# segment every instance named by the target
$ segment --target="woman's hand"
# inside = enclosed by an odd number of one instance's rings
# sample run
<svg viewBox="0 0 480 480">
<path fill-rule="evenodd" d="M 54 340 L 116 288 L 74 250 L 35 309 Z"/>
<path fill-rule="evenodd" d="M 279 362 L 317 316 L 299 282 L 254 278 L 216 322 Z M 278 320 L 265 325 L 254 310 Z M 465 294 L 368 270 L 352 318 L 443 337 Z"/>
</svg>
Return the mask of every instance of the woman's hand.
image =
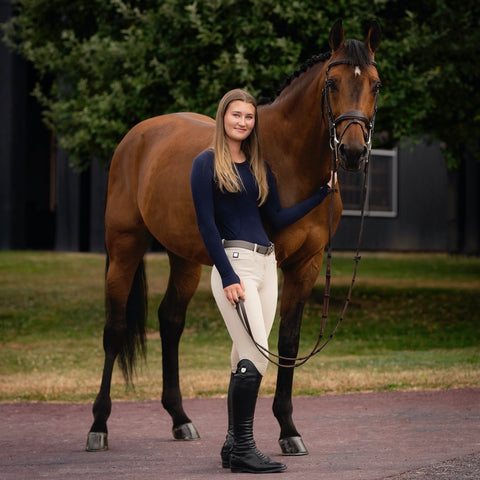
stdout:
<svg viewBox="0 0 480 480">
<path fill-rule="evenodd" d="M 242 279 L 239 283 L 233 284 L 226 287 L 224 289 L 225 294 L 229 302 L 234 306 L 238 303 L 239 299 L 245 302 L 245 290 L 244 285 Z"/>
<path fill-rule="evenodd" d="M 336 171 L 335 173 L 332 169 L 331 174 L 331 176 L 329 182 L 326 184 L 330 187 L 328 188 L 334 188 L 335 184 L 336 184 L 337 178 Z"/>
</svg>

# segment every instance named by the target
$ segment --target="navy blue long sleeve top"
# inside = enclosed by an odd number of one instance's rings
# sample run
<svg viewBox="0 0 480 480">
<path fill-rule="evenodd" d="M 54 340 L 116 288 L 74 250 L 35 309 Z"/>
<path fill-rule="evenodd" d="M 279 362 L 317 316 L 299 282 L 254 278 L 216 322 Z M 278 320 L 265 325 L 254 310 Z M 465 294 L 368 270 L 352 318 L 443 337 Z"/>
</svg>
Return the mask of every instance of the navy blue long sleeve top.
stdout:
<svg viewBox="0 0 480 480">
<path fill-rule="evenodd" d="M 285 208 L 281 206 L 274 177 L 267 164 L 267 174 L 269 191 L 266 202 L 259 207 L 258 202 L 259 189 L 248 161 L 235 164 L 242 181 L 244 188 L 239 193 L 221 192 L 214 178 L 214 154 L 212 150 L 206 150 L 196 157 L 193 164 L 190 180 L 194 203 L 199 229 L 206 248 L 222 279 L 223 288 L 241 281 L 234 271 L 225 253 L 222 240 L 242 240 L 266 246 L 271 245 L 263 225 L 263 220 L 275 230 L 279 230 L 288 226 L 298 220 L 322 202 L 330 190 L 328 186 L 323 187 L 318 190 L 309 198 L 291 207 Z"/>
</svg>

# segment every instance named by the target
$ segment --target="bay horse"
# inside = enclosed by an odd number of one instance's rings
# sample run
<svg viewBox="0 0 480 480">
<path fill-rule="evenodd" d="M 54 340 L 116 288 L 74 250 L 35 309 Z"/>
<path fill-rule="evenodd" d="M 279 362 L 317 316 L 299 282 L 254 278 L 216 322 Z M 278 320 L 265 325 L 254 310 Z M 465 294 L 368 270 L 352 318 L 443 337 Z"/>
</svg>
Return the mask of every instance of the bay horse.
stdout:
<svg viewBox="0 0 480 480">
<path fill-rule="evenodd" d="M 163 387 L 162 404 L 172 418 L 174 438 L 188 440 L 199 438 L 198 432 L 183 409 L 179 380 L 178 346 L 184 327 L 187 306 L 199 283 L 202 265 L 212 265 L 197 227 L 189 179 L 193 158 L 211 145 L 215 120 L 197 113 L 174 113 L 148 119 L 134 126 L 118 145 L 111 163 L 105 216 L 107 261 L 106 276 L 106 320 L 103 337 L 105 360 L 100 389 L 93 406 L 94 421 L 89 432 L 86 450 L 93 451 L 108 450 L 107 421 L 111 412 L 110 387 L 113 367 L 117 357 L 127 383 L 132 378 L 136 357 L 145 347 L 146 286 L 143 258 L 154 237 L 167 250 L 170 266 L 168 286 L 158 310 L 159 328 L 162 346 Z M 349 171 L 360 171 L 368 158 L 380 82 L 374 60 L 374 54 L 380 42 L 380 29 L 376 21 L 370 26 L 365 42 L 344 39 L 344 30 L 340 19 L 331 28 L 329 40 L 331 52 L 313 58 L 291 76 L 273 101 L 258 107 L 258 115 L 261 149 L 276 178 L 280 199 L 284 208 L 300 202 L 329 180 L 333 163 Z M 340 194 L 336 192 L 294 225 L 277 232 L 271 232 L 278 263 L 284 277 L 280 306 L 278 354 L 292 359 L 297 355 L 303 310 L 318 275 L 329 236 L 329 222 L 336 229 L 343 209 Z M 293 368 L 279 368 L 273 407 L 273 412 L 280 426 L 280 445 L 284 454 L 299 455 L 308 453 L 292 418 L 292 394 Z"/>
</svg>

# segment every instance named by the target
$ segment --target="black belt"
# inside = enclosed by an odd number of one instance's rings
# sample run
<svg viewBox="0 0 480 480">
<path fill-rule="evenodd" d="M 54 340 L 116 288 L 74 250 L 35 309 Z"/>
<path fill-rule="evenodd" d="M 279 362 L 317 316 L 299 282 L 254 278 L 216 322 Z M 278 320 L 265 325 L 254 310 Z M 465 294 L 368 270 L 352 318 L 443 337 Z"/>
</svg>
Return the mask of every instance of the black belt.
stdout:
<svg viewBox="0 0 480 480">
<path fill-rule="evenodd" d="M 274 250 L 274 245 L 273 243 L 269 246 L 260 245 L 246 241 L 240 240 L 223 240 L 223 244 L 225 248 L 234 247 L 246 249 L 265 255 L 270 255 Z"/>
</svg>

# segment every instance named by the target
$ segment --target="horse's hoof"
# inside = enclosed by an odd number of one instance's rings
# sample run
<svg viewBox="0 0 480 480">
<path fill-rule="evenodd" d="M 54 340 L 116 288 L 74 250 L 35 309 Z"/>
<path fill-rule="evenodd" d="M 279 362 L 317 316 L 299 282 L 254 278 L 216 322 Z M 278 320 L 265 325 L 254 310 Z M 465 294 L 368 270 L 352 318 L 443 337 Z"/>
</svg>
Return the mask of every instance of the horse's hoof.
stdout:
<svg viewBox="0 0 480 480">
<path fill-rule="evenodd" d="M 175 440 L 196 440 L 200 438 L 200 436 L 197 430 L 191 421 L 190 423 L 183 424 L 177 427 L 173 427 L 172 432 Z"/>
<path fill-rule="evenodd" d="M 279 442 L 283 455 L 295 456 L 308 455 L 308 452 L 302 439 L 300 436 L 296 436 L 292 437 L 288 437 L 279 439 Z"/>
<path fill-rule="evenodd" d="M 86 450 L 89 452 L 104 451 L 108 450 L 108 446 L 107 433 L 101 432 L 89 432 L 87 439 Z"/>
</svg>

